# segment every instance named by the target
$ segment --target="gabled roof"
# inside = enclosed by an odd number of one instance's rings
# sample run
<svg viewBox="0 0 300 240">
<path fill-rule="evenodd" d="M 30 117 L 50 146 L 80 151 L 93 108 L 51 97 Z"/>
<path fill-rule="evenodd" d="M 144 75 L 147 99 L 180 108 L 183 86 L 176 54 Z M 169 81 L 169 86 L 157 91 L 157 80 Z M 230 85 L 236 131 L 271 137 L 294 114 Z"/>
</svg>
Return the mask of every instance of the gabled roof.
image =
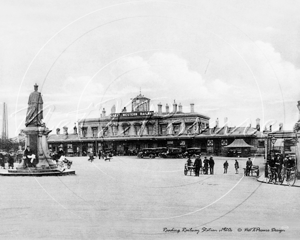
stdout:
<svg viewBox="0 0 300 240">
<path fill-rule="evenodd" d="M 243 148 L 247 147 L 251 148 L 249 147 L 255 147 L 253 146 L 248 144 L 242 139 L 236 139 L 229 145 L 224 147 L 231 148 Z"/>
</svg>

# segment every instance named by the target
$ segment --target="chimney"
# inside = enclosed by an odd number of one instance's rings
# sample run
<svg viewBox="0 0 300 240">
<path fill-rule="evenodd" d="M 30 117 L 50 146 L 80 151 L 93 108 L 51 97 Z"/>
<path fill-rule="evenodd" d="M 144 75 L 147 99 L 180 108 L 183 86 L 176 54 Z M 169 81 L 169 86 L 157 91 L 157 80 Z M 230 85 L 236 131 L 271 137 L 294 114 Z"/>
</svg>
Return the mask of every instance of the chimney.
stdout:
<svg viewBox="0 0 300 240">
<path fill-rule="evenodd" d="M 194 103 L 191 103 L 190 106 L 191 109 L 191 113 L 194 113 Z"/>
<path fill-rule="evenodd" d="M 226 116 L 224 119 L 224 134 L 228 134 L 228 119 Z"/>
<path fill-rule="evenodd" d="M 271 124 L 269 128 L 270 132 L 272 132 L 272 126 Z"/>
<path fill-rule="evenodd" d="M 280 123 L 279 126 L 279 131 L 283 131 L 283 123 Z"/>
<path fill-rule="evenodd" d="M 103 108 L 102 113 L 102 117 L 105 117 L 106 113 L 105 108 Z"/>
<path fill-rule="evenodd" d="M 115 113 L 116 111 L 116 106 L 114 104 L 111 109 L 111 113 Z"/>
<path fill-rule="evenodd" d="M 160 102 L 158 105 L 158 114 L 161 115 L 162 115 L 162 104 Z"/>
<path fill-rule="evenodd" d="M 174 99 L 173 108 L 173 112 L 176 113 L 177 111 L 177 104 L 176 104 Z"/>
<path fill-rule="evenodd" d="M 68 127 L 64 126 L 63 128 L 65 136 L 66 135 L 68 135 Z"/>
<path fill-rule="evenodd" d="M 166 113 L 169 113 L 169 106 L 170 105 L 166 104 Z"/>
<path fill-rule="evenodd" d="M 228 118 L 226 116 L 224 119 L 224 126 L 228 126 Z"/>
<path fill-rule="evenodd" d="M 216 122 L 216 126 L 214 127 L 218 128 L 219 126 L 219 119 L 217 117 Z"/>
<path fill-rule="evenodd" d="M 77 131 L 76 122 L 75 125 L 73 129 L 74 130 L 74 134 L 77 135 Z"/>
<path fill-rule="evenodd" d="M 260 120 L 258 117 L 256 120 L 256 127 L 257 131 L 260 131 Z"/>
<path fill-rule="evenodd" d="M 59 135 L 60 133 L 60 128 L 57 128 L 56 130 L 56 134 Z"/>
<path fill-rule="evenodd" d="M 179 106 L 179 112 L 182 112 L 182 106 L 180 102 L 178 108 Z"/>
</svg>

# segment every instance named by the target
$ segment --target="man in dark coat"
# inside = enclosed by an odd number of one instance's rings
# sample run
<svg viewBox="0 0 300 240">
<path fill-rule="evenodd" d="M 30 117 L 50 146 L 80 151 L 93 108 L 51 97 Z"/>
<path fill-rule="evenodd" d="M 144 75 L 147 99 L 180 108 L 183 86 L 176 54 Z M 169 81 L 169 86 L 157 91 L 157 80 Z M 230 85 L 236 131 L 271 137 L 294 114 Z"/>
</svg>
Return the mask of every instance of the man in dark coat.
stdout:
<svg viewBox="0 0 300 240">
<path fill-rule="evenodd" d="M 211 156 L 209 160 L 210 174 L 214 174 L 214 167 L 215 163 L 212 156 Z"/>
<path fill-rule="evenodd" d="M 208 174 L 208 173 L 209 159 L 208 161 L 207 157 L 204 157 L 203 164 L 204 162 L 204 171 L 203 172 L 204 174 Z"/>
<path fill-rule="evenodd" d="M 14 166 L 14 159 L 15 155 L 14 155 L 13 151 L 10 151 L 9 155 L 8 156 L 8 169 L 12 168 L 13 170 Z"/>
<path fill-rule="evenodd" d="M 226 160 L 223 165 L 224 169 L 224 175 L 226 173 L 227 175 L 227 170 L 229 165 L 227 161 L 228 160 Z"/>
<path fill-rule="evenodd" d="M 253 164 L 252 163 L 251 158 L 248 158 L 247 162 L 246 163 L 246 176 L 249 176 L 250 174 L 251 168 Z"/>
<path fill-rule="evenodd" d="M 30 148 L 30 146 L 27 146 L 25 151 L 24 152 L 24 166 L 27 167 L 31 166 L 31 158 L 33 153 Z"/>
<path fill-rule="evenodd" d="M 236 174 L 238 174 L 239 164 L 237 160 L 236 159 L 234 165 L 236 172 Z"/>
<path fill-rule="evenodd" d="M 5 161 L 4 156 L 1 152 L 0 154 L 0 166 L 5 169 Z"/>
<path fill-rule="evenodd" d="M 62 148 L 60 148 L 57 154 L 58 154 L 58 159 L 62 156 L 66 155 L 65 154 Z"/>
<path fill-rule="evenodd" d="M 201 156 L 197 155 L 194 163 L 195 169 L 195 176 L 199 176 L 199 173 L 202 166 L 202 162 L 200 157 Z"/>
</svg>

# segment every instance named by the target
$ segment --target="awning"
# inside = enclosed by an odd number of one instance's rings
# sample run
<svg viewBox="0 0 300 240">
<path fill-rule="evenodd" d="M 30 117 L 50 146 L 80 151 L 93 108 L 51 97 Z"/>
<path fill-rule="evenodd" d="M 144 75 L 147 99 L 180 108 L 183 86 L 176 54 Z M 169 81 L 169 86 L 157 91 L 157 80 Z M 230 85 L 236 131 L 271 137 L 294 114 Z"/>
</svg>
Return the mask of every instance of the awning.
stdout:
<svg viewBox="0 0 300 240">
<path fill-rule="evenodd" d="M 248 144 L 242 139 L 236 139 L 229 145 L 224 147 L 231 148 L 250 148 L 255 146 L 253 146 Z"/>
</svg>

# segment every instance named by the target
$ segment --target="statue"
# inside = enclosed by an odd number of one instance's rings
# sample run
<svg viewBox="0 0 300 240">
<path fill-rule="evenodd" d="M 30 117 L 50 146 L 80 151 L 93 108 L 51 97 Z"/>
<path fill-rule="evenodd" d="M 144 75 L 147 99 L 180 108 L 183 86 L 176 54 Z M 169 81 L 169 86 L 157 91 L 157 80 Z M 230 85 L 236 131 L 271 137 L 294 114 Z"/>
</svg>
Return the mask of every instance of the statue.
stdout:
<svg viewBox="0 0 300 240">
<path fill-rule="evenodd" d="M 31 93 L 29 97 L 28 103 L 27 116 L 26 114 L 25 126 L 43 126 L 42 120 L 43 118 L 43 102 L 42 98 L 41 93 L 36 90 L 38 90 L 38 86 L 36 83 L 34 86 L 34 92 Z"/>
</svg>

